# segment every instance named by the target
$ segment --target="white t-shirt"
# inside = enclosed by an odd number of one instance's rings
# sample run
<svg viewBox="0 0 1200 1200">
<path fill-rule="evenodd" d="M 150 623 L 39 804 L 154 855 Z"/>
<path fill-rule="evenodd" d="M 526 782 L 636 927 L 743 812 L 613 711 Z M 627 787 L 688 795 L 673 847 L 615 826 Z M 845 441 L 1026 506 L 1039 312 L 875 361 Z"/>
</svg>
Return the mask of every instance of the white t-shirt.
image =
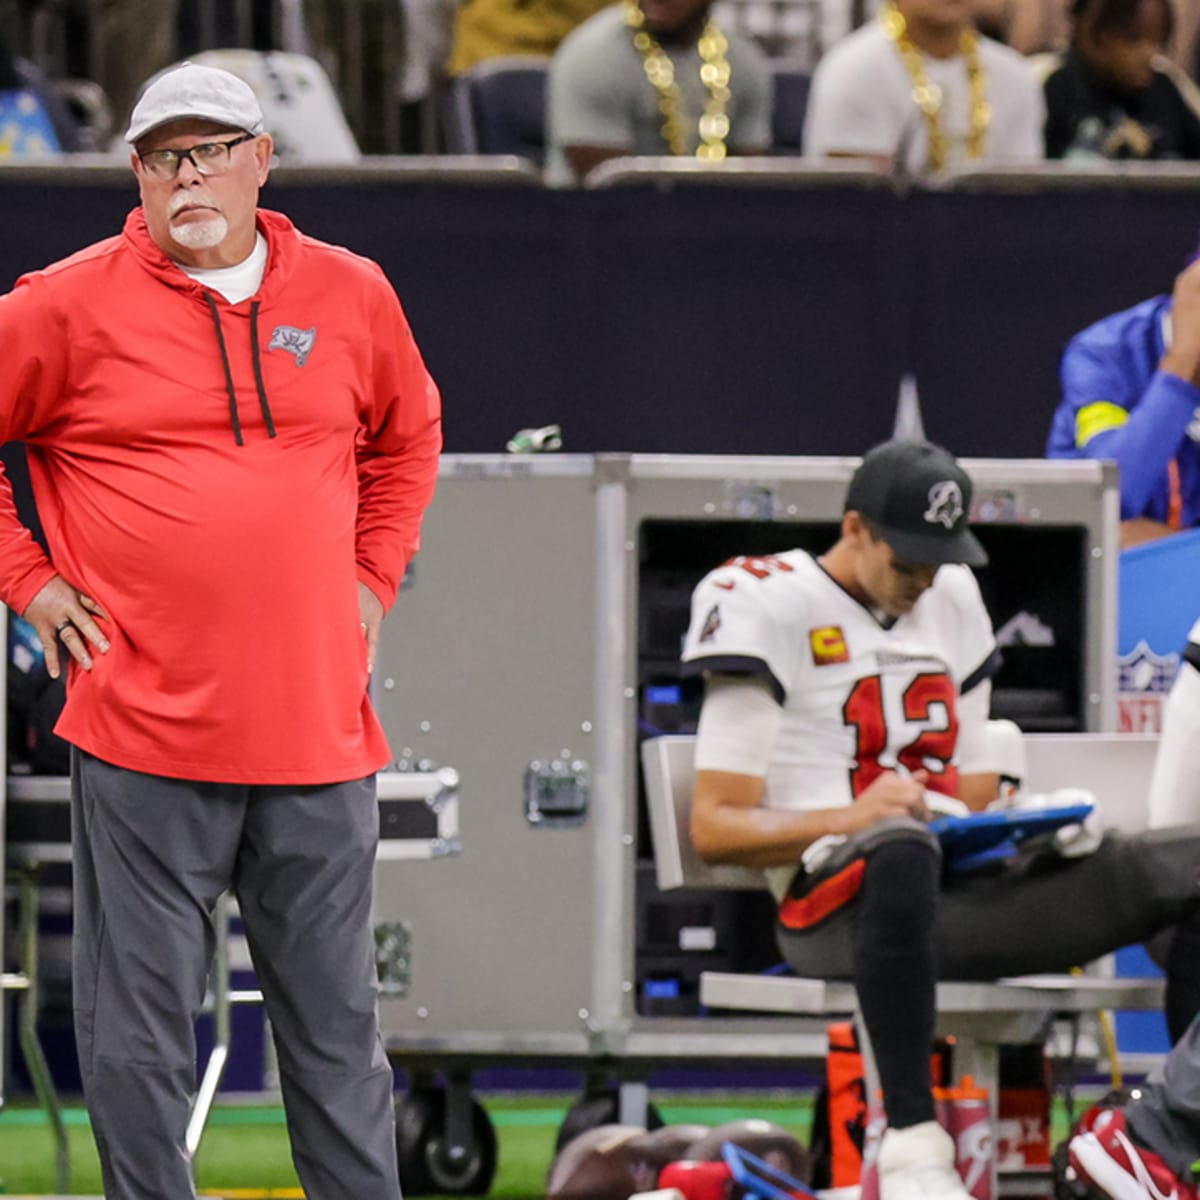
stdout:
<svg viewBox="0 0 1200 1200">
<path fill-rule="evenodd" d="M 879 21 L 874 21 L 844 38 L 825 55 L 814 73 L 806 115 L 804 142 L 806 156 L 820 158 L 836 153 L 900 157 L 909 171 L 918 175 L 927 172 L 928 142 L 926 118 L 912 98 L 913 82 L 894 42 L 888 37 Z M 979 55 L 986 78 L 986 97 L 992 111 L 980 165 L 1043 159 L 1044 96 L 1031 67 L 1020 53 L 984 37 L 979 38 Z M 942 92 L 941 118 L 949 141 L 948 169 L 971 165 L 965 154 L 970 122 L 970 97 L 965 58 L 936 59 L 922 55 L 928 77 Z"/>
<path fill-rule="evenodd" d="M 998 661 L 992 626 L 973 574 L 965 566 L 944 566 L 911 611 L 893 622 L 883 621 L 838 585 L 806 551 L 794 550 L 777 556 L 735 559 L 711 572 L 695 589 L 682 658 L 684 674 L 755 675 L 765 677 L 782 709 L 782 720 L 766 774 L 765 804 L 771 808 L 808 810 L 848 806 L 882 771 L 926 769 L 932 789 L 957 796 L 958 697 L 991 678 Z"/>
<path fill-rule="evenodd" d="M 258 290 L 265 272 L 269 248 L 263 234 L 258 231 L 252 253 L 240 263 L 230 267 L 203 269 L 179 265 L 185 273 L 206 287 L 221 294 L 229 303 L 236 304 L 254 295 Z"/>
</svg>

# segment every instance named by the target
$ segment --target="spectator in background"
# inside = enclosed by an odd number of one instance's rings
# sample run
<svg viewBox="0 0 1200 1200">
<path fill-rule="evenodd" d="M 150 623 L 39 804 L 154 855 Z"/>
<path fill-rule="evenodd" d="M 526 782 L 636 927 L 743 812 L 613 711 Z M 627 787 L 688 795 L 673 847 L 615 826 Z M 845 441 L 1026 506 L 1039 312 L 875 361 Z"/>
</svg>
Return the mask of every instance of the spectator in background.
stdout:
<svg viewBox="0 0 1200 1200">
<path fill-rule="evenodd" d="M 551 64 L 548 98 L 548 181 L 559 184 L 580 180 L 600 162 L 623 155 L 692 155 L 712 163 L 730 154 L 760 154 L 769 151 L 772 85 L 764 57 L 754 44 L 739 34 L 723 32 L 710 15 L 710 0 L 622 0 L 579 25 L 562 43 Z"/>
<path fill-rule="evenodd" d="M 549 60 L 566 34 L 613 0 L 462 0 L 401 0 L 404 57 L 400 89 L 404 107 L 403 148 L 435 151 L 441 148 L 437 101 L 448 80 L 492 59 L 530 56 Z"/>
<path fill-rule="evenodd" d="M 884 6 L 878 19 L 845 38 L 824 57 L 814 73 L 804 134 L 807 157 L 860 157 L 882 167 L 924 176 L 975 164 L 1039 160 L 1042 156 L 1043 102 L 1035 78 L 1022 55 L 974 31 L 969 0 L 893 0 Z"/>
<path fill-rule="evenodd" d="M 1195 258 L 1177 277 L 1172 295 L 1159 295 L 1098 321 L 1075 336 L 1067 346 L 1060 368 L 1062 396 L 1053 418 L 1046 451 L 1048 458 L 1116 459 L 1120 470 L 1122 546 L 1138 544 L 1200 523 L 1200 258 Z"/>
<path fill-rule="evenodd" d="M 1047 116 L 1045 136 L 1047 157 L 1055 159 L 1200 159 L 1200 119 L 1160 64 L 1173 30 L 1174 16 L 1171 0 L 1076 0 L 1072 7 L 1073 26 L 1071 45 L 1061 66 L 1050 74 L 1045 83 Z"/>
<path fill-rule="evenodd" d="M 1200 76 L 1200 6 L 1197 0 L 1180 0 L 1178 15 L 1179 19 L 1168 52 L 1171 63 L 1190 80 Z"/>
<path fill-rule="evenodd" d="M 79 39 L 68 57 L 68 73 L 89 74 L 102 90 L 108 103 L 112 129 L 123 129 L 128 123 L 130 111 L 143 85 L 160 71 L 175 63 L 178 57 L 220 47 L 271 48 L 271 5 L 265 0 L 255 0 L 249 5 L 248 24 L 244 30 L 231 3 L 204 5 L 192 0 L 182 4 L 177 0 L 67 0 L 65 28 L 67 40 Z M 126 147 L 118 142 L 122 155 Z"/>
<path fill-rule="evenodd" d="M 852 30 L 875 17 L 882 0 L 765 0 L 716 0 L 713 9 L 714 15 L 726 33 L 737 31 L 751 38 L 771 60 L 785 60 L 790 68 L 811 71 L 825 51 Z"/>
<path fill-rule="evenodd" d="M 454 13 L 452 42 L 447 70 L 451 76 L 463 73 L 481 61 L 504 56 L 523 55 L 551 57 L 565 37 L 577 26 L 605 7 L 612 0 L 465 0 Z"/>
<path fill-rule="evenodd" d="M 52 151 L 105 151 L 108 147 L 115 122 L 126 118 L 142 82 L 174 59 L 178 0 L 157 0 L 152 4 L 130 0 L 60 0 L 55 5 L 26 3 L 3 6 L 0 54 L 0 90 L 20 88 L 32 91 L 54 130 Z M 20 136 L 31 109 L 0 112 L 4 157 L 30 153 L 29 139 Z"/>
<path fill-rule="evenodd" d="M 716 0 L 713 11 L 725 30 L 735 29 L 752 38 L 771 59 L 786 60 L 789 67 L 813 71 L 822 55 L 849 33 L 877 17 L 884 0 L 776 0 Z M 978 31 L 1025 54 L 1061 49 L 1066 40 L 1067 22 L 1062 0 L 971 0 L 971 13 Z"/>
<path fill-rule="evenodd" d="M 12 53 L 6 35 L 0 30 L 0 160 L 50 158 L 62 152 L 79 149 L 73 119 L 53 86 L 37 71 L 35 80 L 30 78 L 24 67 Z"/>
<path fill-rule="evenodd" d="M 1069 33 L 1067 6 L 1071 0 L 972 0 L 972 15 L 977 29 L 982 33 L 1013 48 L 1024 55 L 1034 55 L 1059 52 L 1065 47 Z"/>
<path fill-rule="evenodd" d="M 405 136 L 402 130 L 402 105 L 405 65 L 401 7 L 393 0 L 302 0 L 305 31 L 311 47 L 333 81 L 344 112 L 359 148 L 366 154 L 398 153 Z M 415 137 L 409 130 L 408 139 L 411 143 Z"/>
</svg>

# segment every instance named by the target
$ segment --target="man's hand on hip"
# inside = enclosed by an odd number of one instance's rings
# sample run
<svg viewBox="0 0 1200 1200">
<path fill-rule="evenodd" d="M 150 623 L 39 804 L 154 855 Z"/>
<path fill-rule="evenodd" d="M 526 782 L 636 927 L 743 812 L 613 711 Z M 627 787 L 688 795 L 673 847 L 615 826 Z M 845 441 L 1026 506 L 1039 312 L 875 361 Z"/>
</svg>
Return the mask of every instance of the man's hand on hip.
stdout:
<svg viewBox="0 0 1200 1200">
<path fill-rule="evenodd" d="M 89 645 L 102 653 L 108 653 L 111 645 L 93 617 L 107 619 L 108 615 L 96 601 L 81 592 L 59 575 L 55 575 L 35 596 L 21 616 L 35 628 L 44 650 L 47 670 L 51 678 L 57 679 L 61 672 L 60 639 L 69 654 L 86 670 L 91 670 L 94 664 Z"/>
<path fill-rule="evenodd" d="M 373 671 L 384 613 L 383 604 L 368 586 L 359 581 L 358 586 L 360 625 L 366 643 L 368 672 Z"/>
</svg>

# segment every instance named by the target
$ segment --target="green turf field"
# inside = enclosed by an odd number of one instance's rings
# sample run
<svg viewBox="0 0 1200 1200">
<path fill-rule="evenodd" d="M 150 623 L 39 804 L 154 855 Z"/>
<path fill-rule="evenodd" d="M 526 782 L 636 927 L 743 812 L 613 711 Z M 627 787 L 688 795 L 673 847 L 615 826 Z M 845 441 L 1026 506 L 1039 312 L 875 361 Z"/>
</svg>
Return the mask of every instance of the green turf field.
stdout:
<svg viewBox="0 0 1200 1200">
<path fill-rule="evenodd" d="M 294 1189 L 299 1186 L 290 1160 L 282 1110 L 277 1107 L 251 1107 L 240 1105 L 215 1109 L 197 1156 L 197 1182 L 200 1189 Z M 484 1096 L 479 1096 L 496 1128 L 499 1144 L 499 1165 L 491 1195 L 523 1200 L 542 1195 L 546 1172 L 553 1155 L 555 1135 L 573 1096 Z M 0 1178 L 8 1195 L 53 1192 L 53 1141 L 43 1113 L 33 1108 L 9 1108 L 0 1113 Z M 667 1122 L 715 1124 L 747 1116 L 760 1116 L 784 1126 L 807 1142 L 810 1112 L 808 1095 L 792 1098 L 768 1095 L 710 1097 L 692 1095 L 653 1097 Z M 100 1193 L 99 1168 L 84 1110 L 72 1107 L 66 1115 L 71 1144 L 71 1193 L 96 1195 Z"/>
<path fill-rule="evenodd" d="M 238 1105 L 215 1109 L 196 1160 L 198 1188 L 232 1195 L 236 1189 L 276 1190 L 281 1196 L 300 1194 L 290 1159 L 281 1108 Z M 546 1172 L 552 1158 L 556 1131 L 573 1096 L 479 1095 L 496 1128 L 499 1144 L 499 1167 L 490 1195 L 508 1200 L 532 1200 L 543 1195 Z M 706 1093 L 654 1094 L 653 1099 L 668 1124 L 699 1122 L 710 1125 L 747 1117 L 760 1117 L 785 1127 L 807 1144 L 811 1118 L 811 1094 Z M 53 1142 L 44 1114 L 36 1108 L 12 1106 L 0 1111 L 0 1179 L 7 1194 L 46 1194 L 54 1191 Z M 66 1115 L 71 1145 L 71 1194 L 100 1195 L 99 1166 L 84 1110 L 71 1107 Z M 1066 1115 L 1055 1111 L 1055 1141 L 1066 1133 Z"/>
</svg>

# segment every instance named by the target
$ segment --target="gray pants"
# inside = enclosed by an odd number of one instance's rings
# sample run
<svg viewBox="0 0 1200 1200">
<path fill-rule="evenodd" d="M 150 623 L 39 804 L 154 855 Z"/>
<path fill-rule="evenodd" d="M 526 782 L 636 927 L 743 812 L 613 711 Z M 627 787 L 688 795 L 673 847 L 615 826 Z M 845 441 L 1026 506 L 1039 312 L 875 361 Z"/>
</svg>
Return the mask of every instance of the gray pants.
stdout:
<svg viewBox="0 0 1200 1200">
<path fill-rule="evenodd" d="M 370 910 L 378 819 L 374 777 L 324 786 L 247 786 L 174 780 L 121 769 L 74 751 L 72 777 L 74 877 L 74 1010 L 82 1078 L 109 1200 L 176 1200 L 197 1195 L 183 1139 L 196 1081 L 194 1021 L 201 1007 L 215 941 L 214 906 L 227 887 L 237 896 L 249 946 L 274 1033 L 293 1160 L 309 1200 L 399 1200 L 390 1068 L 380 1040 Z"/>
<path fill-rule="evenodd" d="M 1200 1019 L 1196 1019 L 1167 1056 L 1161 1071 L 1138 1090 L 1138 1098 L 1125 1109 L 1127 1123 L 1138 1141 L 1161 1156 L 1181 1180 L 1190 1179 L 1190 1167 L 1200 1158 Z"/>
</svg>

